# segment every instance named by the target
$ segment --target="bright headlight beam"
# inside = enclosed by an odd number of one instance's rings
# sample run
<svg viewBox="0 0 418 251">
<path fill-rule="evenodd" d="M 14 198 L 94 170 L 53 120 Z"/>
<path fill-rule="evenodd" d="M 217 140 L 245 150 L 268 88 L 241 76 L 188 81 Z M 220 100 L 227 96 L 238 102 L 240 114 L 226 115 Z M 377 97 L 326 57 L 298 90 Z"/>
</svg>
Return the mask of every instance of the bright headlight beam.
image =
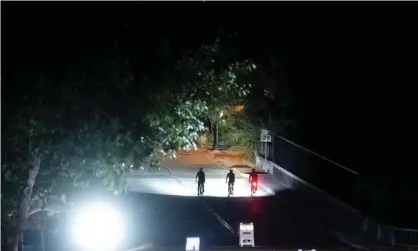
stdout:
<svg viewBox="0 0 418 251">
<path fill-rule="evenodd" d="M 121 243 L 124 236 L 124 224 L 123 215 L 115 209 L 104 203 L 96 203 L 81 208 L 75 216 L 71 231 L 76 246 L 84 251 L 114 251 Z"/>
</svg>

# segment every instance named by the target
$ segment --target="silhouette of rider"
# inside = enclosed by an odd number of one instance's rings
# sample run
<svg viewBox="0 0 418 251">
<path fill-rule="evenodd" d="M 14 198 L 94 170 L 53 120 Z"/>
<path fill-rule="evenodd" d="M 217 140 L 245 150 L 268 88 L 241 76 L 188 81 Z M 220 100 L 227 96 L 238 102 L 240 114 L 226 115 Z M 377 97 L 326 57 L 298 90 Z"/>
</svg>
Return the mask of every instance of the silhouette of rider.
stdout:
<svg viewBox="0 0 418 251">
<path fill-rule="evenodd" d="M 228 182 L 228 184 L 232 184 L 233 185 L 235 181 L 235 173 L 234 175 L 233 170 L 229 170 L 231 171 L 227 174 L 226 178 L 226 182 Z"/>
<path fill-rule="evenodd" d="M 226 182 L 228 182 L 228 192 L 230 187 L 232 189 L 231 194 L 234 189 L 235 175 L 233 172 L 233 170 L 229 170 L 231 171 L 227 174 L 226 178 Z"/>
<path fill-rule="evenodd" d="M 196 175 L 196 179 L 198 183 L 198 196 L 200 193 L 199 189 L 200 185 L 204 186 L 202 188 L 202 194 L 204 191 L 205 175 L 204 171 L 203 173 L 203 168 L 200 168 L 200 169 Z"/>
<path fill-rule="evenodd" d="M 252 170 L 252 171 L 249 176 L 249 183 L 254 182 L 258 183 L 258 175 L 254 167 Z"/>
</svg>

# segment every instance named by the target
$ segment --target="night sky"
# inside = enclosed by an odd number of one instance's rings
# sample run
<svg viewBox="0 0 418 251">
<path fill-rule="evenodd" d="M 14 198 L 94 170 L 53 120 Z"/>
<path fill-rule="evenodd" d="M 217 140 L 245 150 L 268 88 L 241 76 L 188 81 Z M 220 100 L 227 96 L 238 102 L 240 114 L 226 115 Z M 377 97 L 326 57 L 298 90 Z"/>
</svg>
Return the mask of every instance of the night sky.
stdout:
<svg viewBox="0 0 418 251">
<path fill-rule="evenodd" d="M 127 2 L 123 3 L 105 2 L 30 3 L 18 2 L 2 2 L 2 70 L 16 68 L 35 70 L 41 51 L 57 50 L 71 58 L 86 50 L 92 52 L 114 45 L 115 40 L 123 54 L 134 62 L 134 69 L 138 75 L 146 67 L 151 49 L 159 47 L 163 38 L 168 38 L 175 48 L 182 49 L 213 41 L 220 30 L 233 33 L 238 32 L 240 51 L 246 55 L 256 57 L 267 54 L 275 55 L 286 62 L 292 94 L 299 101 L 296 111 L 299 127 L 291 139 L 351 168 L 367 174 L 415 179 L 414 173 L 416 165 L 415 155 L 416 131 L 416 101 L 417 67 L 416 4 L 362 3 L 273 3 L 207 3 L 193 2 L 171 3 L 157 2 L 151 3 Z M 56 59 L 58 67 L 65 67 L 68 58 L 62 57 Z M 2 86 L 4 99 L 5 91 L 13 89 L 9 82 L 4 81 Z M 9 76 L 2 74 L 3 81 Z"/>
</svg>

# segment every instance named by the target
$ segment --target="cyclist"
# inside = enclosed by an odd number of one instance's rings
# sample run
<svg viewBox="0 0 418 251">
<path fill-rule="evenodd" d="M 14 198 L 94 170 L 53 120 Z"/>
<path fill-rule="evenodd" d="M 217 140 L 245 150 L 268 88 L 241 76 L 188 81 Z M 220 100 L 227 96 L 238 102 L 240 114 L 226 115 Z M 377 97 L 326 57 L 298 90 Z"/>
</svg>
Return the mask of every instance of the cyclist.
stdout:
<svg viewBox="0 0 418 251">
<path fill-rule="evenodd" d="M 204 193 L 205 174 L 203 171 L 203 168 L 200 168 L 200 169 L 196 175 L 196 180 L 198 183 L 198 196 Z M 199 190 L 200 186 L 202 186 L 202 191 Z"/>
<path fill-rule="evenodd" d="M 258 175 L 254 167 L 252 170 L 252 171 L 249 176 L 249 181 L 251 188 L 252 186 L 252 184 L 250 183 L 255 182 L 257 185 L 258 183 Z"/>
<path fill-rule="evenodd" d="M 226 179 L 227 184 L 228 182 L 228 192 L 229 194 L 229 189 L 231 189 L 231 194 L 232 194 L 234 189 L 235 175 L 233 172 L 233 170 L 229 170 L 231 171 L 227 174 Z"/>
</svg>

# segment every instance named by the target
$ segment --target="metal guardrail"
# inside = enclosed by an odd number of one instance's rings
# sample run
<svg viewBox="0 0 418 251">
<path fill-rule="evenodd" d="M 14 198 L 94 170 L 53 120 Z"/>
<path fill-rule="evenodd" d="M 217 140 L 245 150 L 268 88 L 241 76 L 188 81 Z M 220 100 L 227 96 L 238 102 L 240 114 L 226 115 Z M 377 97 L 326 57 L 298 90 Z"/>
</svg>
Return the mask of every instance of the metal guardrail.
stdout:
<svg viewBox="0 0 418 251">
<path fill-rule="evenodd" d="M 404 229 L 394 228 L 394 241 L 396 246 L 414 247 L 418 247 L 418 230 L 410 229 Z"/>
<path fill-rule="evenodd" d="M 258 153 L 272 162 L 282 167 L 287 171 L 293 174 L 303 180 L 328 192 L 333 196 L 337 198 L 357 198 L 357 196 L 353 196 L 353 184 L 358 184 L 361 175 L 351 171 L 346 168 L 340 168 L 337 163 L 331 161 L 318 154 L 312 152 L 294 143 L 279 136 L 272 134 L 272 142 L 265 144 L 261 143 L 258 152 Z M 352 204 L 351 200 L 346 202 Z"/>
<path fill-rule="evenodd" d="M 335 202 L 338 198 L 345 197 L 353 193 L 352 185 L 363 179 L 362 175 L 354 172 L 340 165 L 322 156 L 300 146 L 280 136 L 272 134 L 272 142 L 266 144 L 263 142 L 257 150 L 258 154 L 262 157 L 281 167 L 282 171 L 276 170 L 273 172 L 285 172 L 279 176 L 281 180 L 290 184 L 297 183 L 306 183 L 305 185 L 316 187 L 323 191 L 332 191 L 328 196 L 314 196 L 335 209 L 336 203 L 324 197 L 333 197 Z M 346 210 L 344 211 L 353 217 L 351 227 L 345 226 L 352 230 L 357 229 L 356 232 L 364 234 L 386 245 L 401 247 L 407 247 L 418 248 L 418 230 L 397 228 L 385 225 L 363 215 L 358 211 L 353 209 L 351 213 Z M 356 222 L 362 221 L 363 225 L 362 229 Z M 338 185 L 338 189 L 334 188 Z M 338 194 L 335 190 L 339 190 Z"/>
<path fill-rule="evenodd" d="M 315 200 L 317 205 L 322 205 L 319 209 L 321 211 L 325 210 L 328 219 L 326 220 L 322 218 L 321 221 L 337 230 L 337 229 L 353 233 L 357 233 L 374 240 L 367 245 L 374 245 L 385 248 L 381 250 L 392 250 L 391 247 L 399 247 L 406 248 L 405 250 L 409 250 L 408 248 L 418 251 L 418 230 L 396 228 L 380 223 L 372 218 L 364 216 L 358 211 L 341 202 L 335 198 L 309 184 L 288 172 L 284 170 L 276 169 L 278 170 L 272 170 L 272 174 L 277 177 L 280 181 L 285 183 L 288 187 L 312 190 L 309 197 L 314 200 Z M 336 219 L 334 213 L 337 212 L 337 217 Z M 261 161 L 264 166 L 266 163 Z M 343 218 L 340 217 L 344 214 Z"/>
</svg>

